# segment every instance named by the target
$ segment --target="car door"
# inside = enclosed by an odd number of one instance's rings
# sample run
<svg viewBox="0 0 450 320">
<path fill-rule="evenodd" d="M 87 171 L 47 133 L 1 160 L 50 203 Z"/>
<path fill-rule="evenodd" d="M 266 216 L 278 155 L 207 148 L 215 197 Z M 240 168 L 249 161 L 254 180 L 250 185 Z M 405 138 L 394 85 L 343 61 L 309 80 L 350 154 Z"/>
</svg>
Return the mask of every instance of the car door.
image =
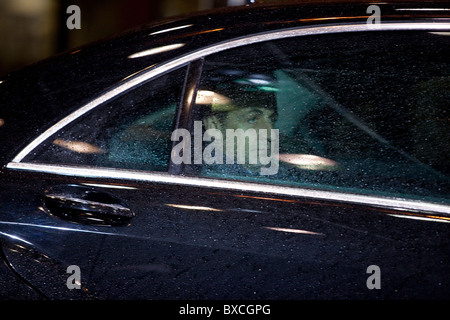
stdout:
<svg viewBox="0 0 450 320">
<path fill-rule="evenodd" d="M 167 174 L 170 154 L 170 138 L 181 98 L 187 68 L 183 66 L 148 83 L 141 83 L 90 112 L 61 129 L 38 142 L 38 147 L 32 155 L 35 159 L 21 161 L 31 166 L 42 166 L 37 170 L 7 170 L 3 176 L 2 199 L 13 198 L 8 203 L 10 207 L 2 209 L 2 241 L 5 254 L 12 267 L 32 286 L 43 295 L 52 298 L 115 297 L 123 291 L 116 288 L 116 293 L 110 295 L 102 283 L 91 279 L 97 269 L 101 274 L 109 269 L 108 265 L 116 263 L 108 254 L 102 259 L 99 254 L 107 237 L 123 233 L 125 240 L 130 234 L 133 238 L 140 233 L 128 232 L 137 211 L 155 210 L 164 196 L 157 187 L 160 183 L 153 184 L 148 192 L 136 186 L 126 186 L 120 177 L 115 180 L 113 172 L 127 172 L 127 168 L 132 168 L 138 176 L 144 170 Z M 66 271 L 70 265 L 81 271 L 82 290 L 74 290 L 66 281 L 70 275 Z M 109 168 L 111 175 L 105 174 L 105 179 L 85 176 L 86 171 L 80 175 L 71 170 L 92 170 L 98 175 L 102 168 Z M 124 201 L 122 197 L 132 190 L 136 200 Z M 143 227 L 149 224 L 145 222 L 149 217 L 142 216 L 143 220 L 136 225 Z M 70 117 L 79 117 L 76 113 L 61 121 L 71 122 Z M 138 236 L 154 234 L 160 236 L 148 230 Z M 129 252 L 125 245 L 120 256 Z M 110 253 L 117 250 L 107 245 Z M 127 244 L 132 245 L 136 239 Z"/>
<path fill-rule="evenodd" d="M 358 104 L 369 97 L 381 99 L 390 86 L 386 83 L 379 92 L 372 92 L 383 78 L 368 65 L 351 60 L 376 46 L 385 53 L 405 35 L 381 34 L 368 41 L 367 34 L 303 36 L 301 29 L 298 37 L 275 41 L 279 35 L 269 33 L 267 41 L 254 40 L 255 44 L 244 45 L 205 56 L 200 54 L 190 64 L 134 79 L 64 119 L 17 156 L 3 173 L 4 187 L 1 197 L 12 199 L 2 210 L 1 236 L 4 255 L 17 274 L 44 296 L 56 299 L 76 298 L 125 299 L 271 299 L 406 298 L 444 297 L 450 286 L 446 273 L 449 264 L 448 219 L 448 180 L 434 171 L 447 172 L 439 154 L 422 153 L 422 161 L 417 161 L 403 151 L 386 144 L 385 136 L 398 128 L 373 119 L 390 111 L 389 107 Z M 194 125 L 206 120 L 205 109 L 229 111 L 232 99 L 250 103 L 250 96 L 264 106 L 274 102 L 277 115 L 269 129 L 279 129 L 279 152 L 278 173 L 266 175 L 236 168 L 236 163 L 202 161 L 195 157 L 217 155 L 219 147 L 207 149 L 211 141 Z M 224 96 L 229 83 L 246 86 L 235 95 Z M 446 75 L 426 74 L 417 83 L 440 79 Z M 359 100 L 343 93 L 353 93 L 357 86 L 364 86 Z M 435 35 L 410 33 L 413 37 L 429 39 Z M 433 41 L 437 44 L 447 39 L 436 36 Z M 416 62 L 416 67 L 428 60 L 428 56 Z M 392 71 L 389 84 L 398 81 Z M 331 68 L 337 61 L 346 68 Z M 364 75 L 372 81 L 358 82 Z M 248 123 L 260 123 L 251 116 Z M 397 99 L 403 93 L 394 89 Z M 404 44 L 404 54 L 411 48 Z M 422 165 L 427 160 L 432 167 Z"/>
</svg>

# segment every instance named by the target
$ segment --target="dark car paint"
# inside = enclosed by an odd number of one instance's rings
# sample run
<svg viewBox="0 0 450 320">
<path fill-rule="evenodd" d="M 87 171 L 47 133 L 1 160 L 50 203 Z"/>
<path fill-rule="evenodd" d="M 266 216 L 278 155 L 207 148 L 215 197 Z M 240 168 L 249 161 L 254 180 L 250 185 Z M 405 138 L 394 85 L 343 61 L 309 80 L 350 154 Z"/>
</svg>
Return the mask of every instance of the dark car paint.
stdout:
<svg viewBox="0 0 450 320">
<path fill-rule="evenodd" d="M 53 299 L 67 298 L 138 299 L 365 299 L 381 298 L 390 299 L 424 299 L 445 297 L 450 285 L 445 275 L 449 265 L 447 223 L 421 222 L 389 216 L 396 211 L 341 204 L 334 202 L 315 202 L 310 200 L 258 194 L 149 183 L 128 183 L 126 187 L 134 187 L 138 189 L 103 189 L 127 201 L 136 215 L 127 226 L 107 227 L 77 225 L 51 216 L 45 212 L 43 201 L 46 186 L 55 185 L 93 183 L 87 179 L 23 173 L 19 177 L 15 174 L 8 175 L 12 187 L 23 181 L 23 187 L 14 194 L 13 207 L 2 211 L 3 221 L 12 221 L 1 226 L 3 234 L 12 234 L 18 238 L 1 237 L 5 255 L 23 277 L 45 295 Z M 82 271 L 82 290 L 68 290 L 66 284 L 68 276 L 66 270 L 69 265 L 79 265 Z M 371 265 L 378 265 L 382 271 L 382 290 L 369 290 L 366 285 L 367 269 Z M 214 211 L 181 209 L 169 205 L 199 206 L 222 210 Z M 95 180 L 96 184 L 120 185 L 124 182 Z M 289 233 L 266 228 L 300 230 L 306 233 Z"/>
<path fill-rule="evenodd" d="M 253 33 L 308 24 L 333 22 L 313 18 L 350 17 L 347 21 L 367 19 L 366 4 L 354 6 L 347 5 L 292 8 L 276 5 L 251 12 L 227 9 L 205 17 L 193 17 L 129 34 L 35 66 L 3 79 L 0 118 L 5 119 L 5 125 L 0 128 L 3 137 L 1 146 L 0 237 L 5 267 L 14 272 L 7 276 L 15 279 L 0 294 L 2 299 L 27 297 L 31 289 L 37 294 L 33 297 L 56 299 L 319 299 L 420 299 L 447 298 L 450 291 L 448 224 L 399 218 L 391 215 L 414 216 L 417 212 L 389 210 L 377 207 L 245 191 L 236 191 L 162 183 L 93 178 L 78 178 L 62 175 L 15 171 L 4 167 L 12 157 L 47 127 L 129 75 L 160 62 L 213 43 Z M 128 224 L 116 226 L 85 225 L 51 216 L 45 206 L 46 195 L 52 187 L 69 188 L 74 185 L 89 187 L 122 200 L 135 215 Z M 150 47 L 177 42 L 190 40 L 182 50 L 131 62 L 127 55 Z M 154 31 L 181 23 L 194 24 L 193 28 L 148 40 L 145 36 Z M 69 265 L 78 265 L 81 270 L 81 290 L 69 290 L 66 284 Z M 372 264 L 381 268 L 381 289 L 368 289 L 366 282 L 369 276 L 367 269 Z M 388 6 L 380 6 L 392 20 L 408 19 Z M 27 288 L 23 293 L 11 295 L 10 285 L 17 285 L 20 277 Z"/>
</svg>

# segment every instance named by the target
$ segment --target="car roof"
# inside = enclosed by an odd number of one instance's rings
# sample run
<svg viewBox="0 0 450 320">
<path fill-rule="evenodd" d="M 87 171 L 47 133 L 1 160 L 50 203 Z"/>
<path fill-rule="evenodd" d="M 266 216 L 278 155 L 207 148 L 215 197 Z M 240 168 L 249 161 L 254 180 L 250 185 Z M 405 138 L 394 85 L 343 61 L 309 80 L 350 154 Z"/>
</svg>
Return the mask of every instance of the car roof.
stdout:
<svg viewBox="0 0 450 320">
<path fill-rule="evenodd" d="M 450 0 L 440 1 L 390 1 L 376 2 L 369 0 L 352 1 L 338 0 L 303 0 L 301 1 L 285 1 L 270 3 L 259 3 L 243 6 L 224 7 L 185 14 L 158 20 L 153 22 L 101 40 L 96 43 L 92 43 L 64 52 L 59 55 L 76 55 L 91 54 L 92 49 L 103 50 L 108 48 L 111 53 L 119 52 L 118 59 L 126 60 L 129 56 L 123 55 L 124 51 L 118 49 L 120 43 L 129 44 L 132 51 L 141 47 L 147 49 L 162 43 L 167 44 L 171 42 L 187 40 L 190 44 L 181 50 L 172 52 L 167 55 L 159 56 L 153 62 L 169 59 L 195 48 L 207 46 L 211 44 L 253 33 L 264 32 L 280 29 L 302 26 L 352 22 L 365 22 L 371 14 L 367 12 L 368 6 L 374 4 L 380 7 L 383 21 L 409 21 L 413 20 L 432 21 L 441 21 L 446 18 L 450 20 Z M 442 8 L 446 10 L 436 10 Z"/>
<path fill-rule="evenodd" d="M 36 65 L 50 63 L 57 64 L 57 59 L 62 57 L 69 61 L 68 55 L 75 61 L 75 57 L 95 59 L 96 52 L 107 51 L 112 60 L 106 61 L 100 59 L 94 63 L 98 66 L 94 72 L 80 74 L 80 78 L 101 76 L 101 72 L 107 70 L 107 65 L 113 61 L 119 66 L 131 64 L 135 67 L 130 69 L 135 72 L 154 64 L 174 58 L 187 52 L 219 42 L 237 38 L 245 35 L 301 26 L 320 25 L 338 23 L 365 22 L 372 13 L 367 13 L 368 5 L 375 4 L 380 7 L 383 21 L 442 21 L 442 19 L 450 19 L 450 1 L 392 1 L 379 3 L 368 0 L 353 1 L 337 0 L 304 0 L 302 1 L 285 1 L 270 3 L 251 4 L 246 6 L 226 7 L 208 10 L 162 19 L 105 39 L 76 48 L 45 60 Z M 135 60 L 131 63 L 130 56 L 143 50 L 156 47 L 162 44 L 166 44 L 184 42 L 185 46 L 178 50 L 165 52 L 161 55 L 147 57 L 139 61 Z M 0 80 L 4 82 L 12 75 L 7 75 Z M 119 67 L 117 77 L 121 77 L 123 73 Z M 436 10 L 441 7 L 447 10 Z M 77 72 L 76 68 L 70 71 Z"/>
<path fill-rule="evenodd" d="M 305 26 L 358 22 L 363 24 L 371 14 L 367 12 L 367 7 L 374 1 L 292 1 L 288 2 L 222 8 L 167 18 L 130 30 L 118 35 L 61 54 L 0 78 L 0 119 L 4 119 L 4 124 L 1 128 L 3 133 L 12 138 L 0 145 L 0 162 L 12 150 L 23 147 L 39 132 L 43 131 L 50 122 L 54 122 L 78 108 L 128 76 L 156 67 L 161 63 L 210 45 L 242 37 L 247 35 Z M 377 3 L 380 8 L 382 21 L 440 21 L 449 19 L 450 11 L 438 8 L 450 8 L 449 1 L 438 1 L 402 2 L 396 1 Z M 138 55 L 150 49 L 175 44 L 183 44 L 175 50 L 170 50 L 154 55 Z"/>
</svg>

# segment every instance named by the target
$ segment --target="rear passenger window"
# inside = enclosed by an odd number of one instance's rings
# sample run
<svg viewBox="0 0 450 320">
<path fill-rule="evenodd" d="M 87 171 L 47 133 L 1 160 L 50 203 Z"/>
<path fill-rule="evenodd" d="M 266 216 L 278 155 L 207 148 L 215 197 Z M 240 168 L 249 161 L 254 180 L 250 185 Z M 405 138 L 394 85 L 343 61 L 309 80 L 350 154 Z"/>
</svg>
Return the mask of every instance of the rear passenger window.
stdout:
<svg viewBox="0 0 450 320">
<path fill-rule="evenodd" d="M 186 69 L 183 68 L 161 76 L 156 79 L 132 89 L 111 101 L 107 102 L 75 120 L 43 143 L 31 154 L 26 157 L 25 161 L 43 163 L 100 167 L 122 168 L 158 171 L 167 171 L 169 162 L 171 147 L 171 136 L 184 82 Z"/>
</svg>

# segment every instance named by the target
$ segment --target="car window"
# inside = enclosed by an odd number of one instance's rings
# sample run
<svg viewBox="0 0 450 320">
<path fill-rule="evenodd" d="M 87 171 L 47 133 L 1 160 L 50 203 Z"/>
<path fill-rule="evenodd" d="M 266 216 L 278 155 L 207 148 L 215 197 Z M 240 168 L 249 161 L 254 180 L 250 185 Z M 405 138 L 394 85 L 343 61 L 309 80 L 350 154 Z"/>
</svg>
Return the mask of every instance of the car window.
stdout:
<svg viewBox="0 0 450 320">
<path fill-rule="evenodd" d="M 78 165 L 100 167 L 123 168 L 158 171 L 167 171 L 172 143 L 170 138 L 172 134 L 178 102 L 179 103 L 184 82 L 186 69 L 182 68 L 161 76 L 156 79 L 138 86 L 78 118 L 41 144 L 35 151 L 27 156 L 24 160 L 41 163 Z"/>
<path fill-rule="evenodd" d="M 187 169 L 187 174 L 229 179 L 263 182 L 359 193 L 426 199 L 449 203 L 450 144 L 449 108 L 450 94 L 450 38 L 447 33 L 419 32 L 368 32 L 361 33 L 325 35 L 285 39 L 236 48 L 206 57 L 204 68 L 196 99 L 194 128 L 202 128 L 202 154 L 197 153 Z"/>
</svg>

